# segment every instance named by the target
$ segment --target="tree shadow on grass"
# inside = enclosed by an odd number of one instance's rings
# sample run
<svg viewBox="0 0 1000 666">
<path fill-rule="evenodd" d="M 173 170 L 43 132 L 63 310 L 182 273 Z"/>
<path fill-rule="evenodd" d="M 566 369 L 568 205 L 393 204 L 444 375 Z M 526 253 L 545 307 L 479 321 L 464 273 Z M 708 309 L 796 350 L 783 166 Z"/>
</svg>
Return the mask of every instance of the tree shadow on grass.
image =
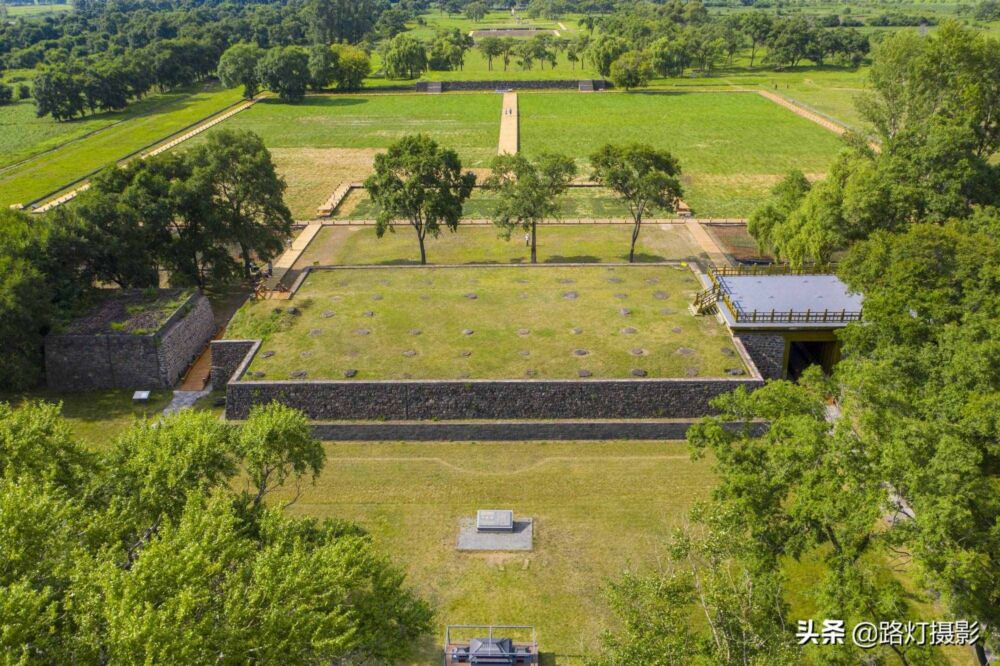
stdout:
<svg viewBox="0 0 1000 666">
<path fill-rule="evenodd" d="M 304 99 L 298 102 L 285 102 L 276 97 L 269 97 L 262 100 L 258 103 L 288 105 L 292 107 L 322 107 L 326 108 L 358 105 L 367 104 L 369 100 L 364 98 L 348 97 L 335 97 L 319 95 L 307 95 Z"/>
<path fill-rule="evenodd" d="M 601 263 L 601 258 L 591 255 L 579 255 L 573 256 L 553 255 L 544 259 L 543 263 L 549 264 L 568 263 Z"/>
<path fill-rule="evenodd" d="M 666 257 L 656 254 L 638 252 L 634 256 L 635 263 L 661 263 L 667 261 Z M 621 257 L 622 261 L 627 262 L 628 258 L 627 254 Z"/>
</svg>

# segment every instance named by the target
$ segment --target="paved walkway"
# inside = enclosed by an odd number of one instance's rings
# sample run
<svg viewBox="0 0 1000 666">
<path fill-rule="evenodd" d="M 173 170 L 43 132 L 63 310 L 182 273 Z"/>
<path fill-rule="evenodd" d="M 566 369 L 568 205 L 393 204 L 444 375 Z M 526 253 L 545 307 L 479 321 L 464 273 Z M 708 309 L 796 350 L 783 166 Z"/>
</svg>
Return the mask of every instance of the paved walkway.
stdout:
<svg viewBox="0 0 1000 666">
<path fill-rule="evenodd" d="M 498 155 L 515 154 L 519 151 L 519 142 L 518 101 L 516 93 L 504 93 L 502 107 L 502 116 L 500 125 Z"/>
<path fill-rule="evenodd" d="M 141 155 L 141 159 L 161 154 L 177 145 L 194 137 L 224 121 L 238 113 L 249 108 L 263 97 L 259 95 L 220 115 L 215 116 L 191 130 Z M 73 190 L 34 209 L 34 213 L 43 213 L 71 200 L 89 188 L 91 183 L 86 182 Z M 118 163 L 123 164 L 129 160 L 123 160 Z"/>
<path fill-rule="evenodd" d="M 713 264 L 719 267 L 732 265 L 729 259 L 713 238 L 703 227 L 699 220 L 689 218 L 684 221 L 687 228 L 693 238 L 706 253 Z"/>
<path fill-rule="evenodd" d="M 826 129 L 839 135 L 845 134 L 848 130 L 848 128 L 805 108 L 786 98 L 777 94 L 763 90 L 757 90 L 758 94 L 775 103 L 810 121 L 815 123 Z M 873 141 L 868 144 L 875 152 L 880 152 L 881 146 Z"/>
<path fill-rule="evenodd" d="M 210 390 L 206 389 L 198 391 L 191 391 L 177 390 L 173 392 L 173 397 L 171 401 L 163 411 L 163 415 L 170 415 L 192 407 L 197 400 L 210 394 Z"/>
</svg>

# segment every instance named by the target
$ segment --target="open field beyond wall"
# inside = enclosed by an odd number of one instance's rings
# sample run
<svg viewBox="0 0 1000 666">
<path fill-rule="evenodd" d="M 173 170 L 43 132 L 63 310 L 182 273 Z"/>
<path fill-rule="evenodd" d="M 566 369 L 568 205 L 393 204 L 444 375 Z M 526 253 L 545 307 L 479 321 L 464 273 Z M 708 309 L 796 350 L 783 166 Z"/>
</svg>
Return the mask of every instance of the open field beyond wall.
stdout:
<svg viewBox="0 0 1000 666">
<path fill-rule="evenodd" d="M 291 105 L 268 99 L 223 123 L 225 128 L 250 130 L 260 135 L 272 153 L 279 169 L 288 182 L 286 200 L 297 219 L 309 218 L 341 182 L 363 180 L 370 172 L 375 153 L 407 134 L 426 133 L 443 145 L 456 150 L 467 168 L 485 167 L 496 152 L 499 132 L 500 95 L 483 94 L 433 96 L 410 94 L 404 95 L 308 96 L 303 102 Z"/>
<path fill-rule="evenodd" d="M 257 301 L 241 308 L 226 332 L 229 338 L 264 338 L 264 343 L 250 368 L 249 378 L 284 379 L 299 377 L 322 379 L 577 379 L 584 370 L 595 378 L 629 379 L 638 368 L 653 378 L 725 377 L 728 370 L 746 374 L 728 333 L 713 317 L 693 317 L 686 306 L 701 286 L 689 268 L 671 265 L 656 266 L 413 268 L 327 270 L 311 273 L 288 305 L 297 309 L 297 315 L 275 307 L 275 301 Z"/>
<path fill-rule="evenodd" d="M 582 169 L 587 169 L 587 157 L 605 143 L 642 142 L 670 150 L 681 163 L 686 200 L 698 217 L 745 217 L 768 196 L 769 191 L 790 169 L 798 169 L 815 177 L 823 175 L 842 146 L 837 136 L 757 95 L 744 93 L 683 94 L 526 94 L 520 94 L 521 148 L 528 156 L 544 152 L 561 152 L 576 158 Z"/>
<path fill-rule="evenodd" d="M 819 179 L 842 146 L 837 136 L 763 98 L 750 93 L 638 94 L 521 93 L 520 146 L 528 156 L 544 152 L 562 152 L 578 159 L 581 177 L 589 176 L 588 156 L 604 143 L 647 142 L 674 152 L 684 170 L 685 198 L 699 217 L 746 217 L 768 194 L 770 189 L 792 168 Z M 445 146 L 456 149 L 467 168 L 484 169 L 497 150 L 500 116 L 500 96 L 487 93 L 439 95 L 310 96 L 295 106 L 267 100 L 225 122 L 227 128 L 252 130 L 262 136 L 288 183 L 287 200 L 297 219 L 308 219 L 341 182 L 363 180 L 370 171 L 374 154 L 408 133 L 425 132 Z M 594 217 L 621 216 L 624 210 L 606 195 L 592 191 L 568 195 L 566 216 Z M 345 216 L 357 218 L 375 215 L 363 199 L 355 194 Z M 485 217 L 490 209 L 471 202 L 467 217 Z"/>
</svg>

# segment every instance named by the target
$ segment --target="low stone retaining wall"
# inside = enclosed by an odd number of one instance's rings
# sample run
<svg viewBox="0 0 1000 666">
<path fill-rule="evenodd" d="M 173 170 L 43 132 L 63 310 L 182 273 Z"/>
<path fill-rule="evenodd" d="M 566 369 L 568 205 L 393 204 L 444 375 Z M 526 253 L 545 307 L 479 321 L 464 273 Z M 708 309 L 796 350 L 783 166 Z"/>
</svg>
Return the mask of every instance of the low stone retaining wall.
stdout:
<svg viewBox="0 0 1000 666">
<path fill-rule="evenodd" d="M 210 383 L 212 390 L 220 390 L 225 388 L 227 383 L 237 370 L 248 358 L 251 352 L 260 343 L 255 340 L 224 340 L 211 340 L 210 347 L 211 360 Z"/>
<path fill-rule="evenodd" d="M 501 80 L 485 81 L 448 81 L 442 82 L 442 92 L 455 91 L 514 90 L 578 90 L 579 80 L 573 79 L 571 80 L 555 80 L 543 81 L 539 80 L 523 81 L 505 81 Z M 593 80 L 594 90 L 610 89 L 614 86 L 610 82 L 602 80 Z M 416 83 L 416 92 L 427 92 L 429 82 L 422 81 Z"/>
<path fill-rule="evenodd" d="M 59 391 L 76 391 L 119 388 L 128 389 L 152 389 L 172 387 L 215 332 L 215 323 L 210 303 L 202 293 L 196 292 L 174 312 L 155 333 L 144 335 L 121 333 L 49 335 L 45 341 L 46 382 L 49 388 Z"/>
<path fill-rule="evenodd" d="M 781 379 L 784 374 L 785 350 L 786 344 L 785 337 L 779 333 L 740 333 L 734 334 L 734 339 L 741 342 L 762 376 L 767 379 Z"/>
<path fill-rule="evenodd" d="M 763 384 L 759 379 L 518 380 L 436 381 L 246 381 L 234 379 L 227 384 L 226 418 L 245 419 L 252 406 L 277 401 L 301 410 L 314 420 L 443 420 L 480 419 L 583 419 L 697 418 L 712 413 L 709 403 L 712 398 L 742 386 L 755 389 Z"/>
</svg>

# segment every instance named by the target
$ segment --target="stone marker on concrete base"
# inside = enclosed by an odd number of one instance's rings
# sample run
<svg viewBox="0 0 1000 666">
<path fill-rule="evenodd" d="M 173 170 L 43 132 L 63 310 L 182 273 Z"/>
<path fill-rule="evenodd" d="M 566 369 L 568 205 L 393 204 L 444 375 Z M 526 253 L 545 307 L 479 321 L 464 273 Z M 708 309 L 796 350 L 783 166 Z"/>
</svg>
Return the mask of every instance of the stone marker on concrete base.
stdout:
<svg viewBox="0 0 1000 666">
<path fill-rule="evenodd" d="M 460 528 L 456 548 L 461 551 L 533 551 L 533 522 L 532 518 L 515 519 L 511 510 L 482 510 L 477 512 L 476 519 L 464 518 L 460 520 Z"/>
</svg>

